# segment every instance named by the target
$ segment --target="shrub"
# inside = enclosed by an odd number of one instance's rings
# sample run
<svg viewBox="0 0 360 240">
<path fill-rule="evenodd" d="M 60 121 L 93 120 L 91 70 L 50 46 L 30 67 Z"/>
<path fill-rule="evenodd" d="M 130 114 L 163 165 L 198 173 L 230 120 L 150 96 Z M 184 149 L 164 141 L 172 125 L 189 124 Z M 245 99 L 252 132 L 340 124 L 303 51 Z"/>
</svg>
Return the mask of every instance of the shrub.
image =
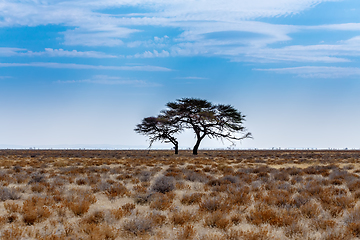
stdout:
<svg viewBox="0 0 360 240">
<path fill-rule="evenodd" d="M 99 192 L 108 191 L 111 187 L 111 186 L 108 182 L 104 181 L 100 181 L 96 183 L 97 184 L 92 186 L 92 190 L 94 193 Z"/>
<path fill-rule="evenodd" d="M 124 185 L 120 183 L 118 183 L 111 185 L 111 186 L 105 193 L 111 201 L 117 197 L 122 197 L 126 195 L 129 195 L 129 193 L 127 189 Z"/>
<path fill-rule="evenodd" d="M 219 197 L 214 197 L 212 198 L 207 198 L 202 201 L 199 205 L 199 208 L 201 211 L 214 212 L 219 210 L 226 211 L 230 210 L 230 205 L 226 203 L 225 202 L 223 198 Z"/>
<path fill-rule="evenodd" d="M 190 194 L 184 194 L 181 200 L 181 203 L 185 205 L 189 205 L 198 204 L 200 203 L 202 198 L 204 194 L 200 193 L 192 193 Z"/>
<path fill-rule="evenodd" d="M 179 230 L 176 235 L 176 239 L 180 240 L 184 240 L 193 239 L 195 236 L 196 232 L 193 226 L 191 225 L 186 225 Z"/>
<path fill-rule="evenodd" d="M 356 191 L 360 189 L 360 180 L 356 180 L 354 181 L 349 182 L 348 181 L 347 186 L 351 192 L 352 192 Z"/>
<path fill-rule="evenodd" d="M 32 174 L 32 179 L 27 183 L 30 184 L 44 182 L 45 182 L 45 176 L 41 174 L 37 174 L 37 173 L 33 175 Z"/>
<path fill-rule="evenodd" d="M 39 183 L 37 182 L 31 185 L 31 190 L 34 192 L 40 193 L 44 191 L 45 189 L 45 185 L 43 183 Z"/>
<path fill-rule="evenodd" d="M 89 180 L 86 178 L 79 178 L 75 181 L 77 185 L 84 185 L 88 184 Z"/>
<path fill-rule="evenodd" d="M 118 208 L 116 209 L 111 209 L 110 211 L 113 216 L 116 220 L 119 220 L 123 218 L 126 214 L 122 208 Z"/>
<path fill-rule="evenodd" d="M 137 185 L 133 186 L 133 188 L 134 192 L 139 193 L 143 193 L 143 194 L 147 192 L 147 190 L 144 186 L 140 185 Z"/>
<path fill-rule="evenodd" d="M 129 219 L 125 220 L 122 226 L 122 229 L 126 232 L 137 236 L 150 233 L 153 231 L 154 225 L 152 218 L 148 216 L 143 216 L 135 215 Z"/>
<path fill-rule="evenodd" d="M 77 216 L 80 216 L 88 212 L 90 205 L 96 202 L 96 198 L 92 195 L 84 193 L 85 194 L 79 194 L 81 195 L 71 197 L 70 199 L 65 201 L 65 205 Z"/>
<path fill-rule="evenodd" d="M 245 205 L 250 202 L 251 196 L 250 194 L 249 196 L 249 188 L 241 188 L 243 189 L 239 189 L 233 192 L 232 191 L 230 195 L 229 193 L 229 200 L 231 203 L 231 204 L 239 206 L 241 205 Z"/>
<path fill-rule="evenodd" d="M 300 175 L 302 174 L 302 170 L 298 168 L 290 167 L 292 168 L 287 168 L 286 170 L 289 175 L 293 176 Z"/>
<path fill-rule="evenodd" d="M 242 222 L 243 218 L 244 217 L 240 214 L 236 214 L 232 216 L 231 217 L 230 219 L 233 224 L 237 225 Z"/>
<path fill-rule="evenodd" d="M 88 235 L 88 239 L 103 239 L 114 240 L 117 238 L 118 232 L 115 228 L 111 227 L 105 223 L 98 225 L 97 225 L 93 223 L 89 224 L 84 224 L 82 225 L 80 230 Z"/>
<path fill-rule="evenodd" d="M 189 211 L 174 211 L 170 216 L 170 222 L 175 225 L 179 225 L 181 226 L 192 221 L 195 221 L 196 219 L 196 215 L 193 213 Z"/>
<path fill-rule="evenodd" d="M 222 176 L 221 180 L 224 181 L 232 183 L 237 183 L 239 180 L 239 178 L 235 176 L 231 175 L 227 175 L 223 177 Z"/>
<path fill-rule="evenodd" d="M 193 182 L 198 182 L 207 183 L 209 179 L 208 178 L 206 174 L 192 171 L 190 170 L 185 170 L 183 171 L 185 175 L 185 179 L 190 181 Z"/>
<path fill-rule="evenodd" d="M 151 201 L 150 208 L 153 209 L 160 210 L 164 210 L 168 209 L 171 205 L 172 203 L 172 199 L 166 194 L 157 193 L 151 196 Z"/>
<path fill-rule="evenodd" d="M 136 204 L 140 204 L 142 205 L 146 204 L 150 202 L 151 196 L 154 194 L 142 193 L 136 193 L 134 196 L 134 200 Z"/>
<path fill-rule="evenodd" d="M 217 211 L 212 213 L 207 217 L 205 219 L 205 226 L 206 226 L 214 228 L 219 228 L 225 230 L 228 226 L 230 224 L 230 220 L 225 217 L 226 215 L 227 214 L 221 211 Z"/>
<path fill-rule="evenodd" d="M 93 212 L 87 216 L 83 218 L 83 222 L 87 223 L 88 224 L 99 224 L 104 221 L 104 212 L 102 211 L 95 211 Z"/>
<path fill-rule="evenodd" d="M 307 218 L 313 218 L 317 217 L 320 213 L 320 206 L 312 201 L 310 201 L 300 207 L 300 210 L 303 215 Z"/>
<path fill-rule="evenodd" d="M 131 203 L 128 203 L 124 204 L 121 208 L 123 211 L 125 215 L 130 215 L 132 211 L 136 208 L 135 204 Z"/>
<path fill-rule="evenodd" d="M 238 240 L 242 239 L 251 240 L 265 240 L 270 239 L 268 236 L 268 231 L 264 229 L 261 229 L 261 230 L 257 232 L 252 230 L 245 231 L 241 230 L 230 230 L 228 234 L 227 235 L 227 239 L 232 240 Z"/>
<path fill-rule="evenodd" d="M 2 240 L 20 240 L 24 230 L 22 227 L 16 226 L 12 226 L 8 229 L 4 230 L 1 236 Z"/>
<path fill-rule="evenodd" d="M 291 201 L 291 196 L 289 192 L 284 190 L 272 190 L 267 192 L 269 193 L 263 197 L 262 200 L 266 203 L 270 205 L 278 206 L 279 207 L 283 207 L 287 205 L 290 205 Z"/>
<path fill-rule="evenodd" d="M 157 178 L 153 184 L 151 188 L 151 190 L 155 192 L 164 193 L 169 192 L 175 189 L 175 186 L 174 179 L 171 177 L 162 176 L 162 177 Z"/>
<path fill-rule="evenodd" d="M 141 171 L 139 176 L 138 177 L 141 182 L 146 182 L 150 181 L 151 177 L 152 177 L 153 173 L 149 171 Z"/>
<path fill-rule="evenodd" d="M 32 225 L 37 222 L 39 222 L 47 218 L 51 215 L 49 208 L 45 206 L 46 200 L 43 198 L 37 197 L 33 197 L 30 199 L 26 200 L 23 204 L 21 212 L 23 216 L 23 221 L 28 225 Z"/>
<path fill-rule="evenodd" d="M 20 194 L 18 192 L 15 188 L 1 187 L 0 188 L 0 199 L 1 201 L 12 200 L 16 200 L 20 198 Z"/>
<path fill-rule="evenodd" d="M 14 222 L 18 219 L 18 215 L 14 213 L 10 214 L 9 214 L 5 216 L 6 218 L 6 222 L 9 223 L 13 223 Z"/>
<path fill-rule="evenodd" d="M 280 210 L 278 211 L 265 205 L 259 205 L 261 206 L 256 206 L 255 209 L 250 211 L 248 216 L 246 218 L 249 222 L 255 225 L 259 225 L 261 224 L 268 223 L 271 225 L 277 226 L 278 227 L 287 226 L 291 224 L 296 220 L 289 212 L 285 210 L 281 211 Z"/>
<path fill-rule="evenodd" d="M 280 172 L 274 175 L 274 179 L 280 181 L 287 181 L 291 178 L 289 178 L 289 174 L 286 172 Z"/>
<path fill-rule="evenodd" d="M 352 235 L 356 237 L 360 237 L 360 221 L 355 221 L 357 222 L 352 222 L 347 225 L 347 229 L 351 232 Z"/>
<path fill-rule="evenodd" d="M 157 211 L 153 211 L 149 216 L 152 220 L 154 225 L 157 227 L 161 227 L 165 222 L 167 218 L 166 216 Z"/>
<path fill-rule="evenodd" d="M 19 205 L 13 202 L 6 202 L 5 201 L 4 206 L 8 213 L 16 213 L 20 212 L 21 208 Z"/>
</svg>

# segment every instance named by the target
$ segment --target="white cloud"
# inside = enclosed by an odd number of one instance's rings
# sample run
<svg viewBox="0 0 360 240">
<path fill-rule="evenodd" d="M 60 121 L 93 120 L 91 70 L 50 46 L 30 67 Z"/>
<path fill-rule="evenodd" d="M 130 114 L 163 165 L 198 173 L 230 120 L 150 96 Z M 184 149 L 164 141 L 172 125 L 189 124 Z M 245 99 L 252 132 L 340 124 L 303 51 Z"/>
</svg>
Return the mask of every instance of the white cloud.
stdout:
<svg viewBox="0 0 360 240">
<path fill-rule="evenodd" d="M 322 30 L 332 30 L 349 31 L 360 31 L 360 23 L 345 23 L 343 24 L 333 24 L 314 26 L 304 26 L 303 29 L 307 29 Z"/>
<path fill-rule="evenodd" d="M 154 83 L 150 83 L 146 81 L 142 80 L 138 80 L 122 79 L 121 77 L 117 77 L 104 75 L 97 75 L 90 79 L 77 80 L 57 81 L 55 82 L 57 83 L 65 84 L 86 83 L 91 84 L 112 85 L 129 85 L 143 87 L 150 87 L 161 86 L 160 84 Z"/>
<path fill-rule="evenodd" d="M 133 56 L 128 56 L 128 58 L 133 58 L 131 57 L 138 58 L 147 58 L 164 57 L 169 57 L 170 55 L 171 54 L 167 51 L 163 50 L 160 52 L 156 51 L 158 50 L 153 50 L 152 52 L 148 51 L 143 52 L 145 53 L 140 54 L 136 54 Z"/>
<path fill-rule="evenodd" d="M 13 77 L 10 76 L 0 76 L 0 79 L 9 79 Z"/>
<path fill-rule="evenodd" d="M 96 46 L 112 46 L 123 45 L 123 41 L 119 38 L 127 38 L 131 33 L 138 32 L 138 30 L 131 29 L 119 27 L 113 27 L 107 30 L 99 29 L 88 29 L 78 28 L 74 30 L 68 30 L 64 32 L 64 45 L 75 45 Z"/>
<path fill-rule="evenodd" d="M 189 76 L 187 77 L 178 77 L 174 79 L 181 79 L 196 80 L 205 80 L 210 78 L 200 77 L 193 76 Z"/>
<path fill-rule="evenodd" d="M 18 53 L 23 51 L 27 51 L 27 49 L 19 48 L 14 48 L 0 47 L 0 56 L 7 56 L 5 57 L 17 55 Z"/>
<path fill-rule="evenodd" d="M 263 49 L 246 48 L 238 49 L 239 51 L 234 50 L 233 54 L 239 55 L 240 53 L 249 58 L 252 58 L 256 60 L 271 61 L 282 61 L 305 62 L 322 62 L 326 63 L 347 62 L 351 61 L 350 57 L 360 57 L 360 35 L 347 40 L 342 41 L 337 44 L 324 44 L 303 46 L 301 45 L 288 46 L 283 48 L 261 48 Z"/>
<path fill-rule="evenodd" d="M 101 52 L 89 51 L 81 51 L 73 50 L 71 51 L 60 49 L 45 48 L 45 51 L 37 52 L 30 51 L 26 49 L 18 48 L 12 48 L 0 47 L 0 56 L 26 56 L 33 57 L 37 56 L 54 57 L 74 57 L 95 58 L 117 58 L 118 56 L 107 54 Z"/>
<path fill-rule="evenodd" d="M 169 43 L 169 38 L 166 34 L 164 37 L 159 37 L 155 36 L 153 40 L 152 39 L 145 41 L 137 41 L 129 42 L 125 45 L 130 48 L 141 47 L 139 46 L 146 47 L 151 47 L 162 48 L 166 47 Z"/>
<path fill-rule="evenodd" d="M 17 1 L 3 0 L 0 5 L 0 15 L 4 19 L 0 22 L 0 26 L 34 26 L 52 24 L 56 24 L 76 28 L 64 32 L 65 44 L 96 46 L 100 45 L 113 46 L 122 44 L 122 38 L 127 38 L 133 33 L 138 32 L 137 26 L 159 26 L 180 28 L 186 30 L 185 35 L 194 36 L 194 31 L 202 28 L 204 24 L 209 26 L 219 24 L 226 29 L 232 29 L 236 26 L 245 27 L 252 22 L 243 22 L 259 18 L 284 16 L 296 14 L 323 2 L 330 2 L 335 0 L 258 0 L 246 1 L 230 0 L 225 3 L 217 0 L 198 1 L 188 0 L 175 0 L 171 1 L 163 0 L 121 0 L 116 1 L 110 0 L 103 1 L 95 0 L 50 1 L 50 0 L 35 1 L 21 0 Z M 148 13 L 136 14 L 108 14 L 100 13 L 99 10 L 110 8 L 119 8 L 125 6 L 142 7 Z M 270 27 L 260 29 L 251 27 L 250 32 L 262 31 L 262 34 L 269 34 L 276 39 L 283 39 L 285 36 L 278 36 Z"/>
<path fill-rule="evenodd" d="M 301 67 L 285 68 L 261 69 L 255 69 L 253 70 L 262 71 L 273 72 L 283 74 L 294 74 L 300 77 L 307 78 L 340 78 L 347 77 L 360 76 L 360 68 L 350 67 L 335 67 L 315 66 L 305 66 Z"/>
<path fill-rule="evenodd" d="M 63 44 L 70 45 L 101 46 L 114 46 L 125 45 L 132 48 L 137 47 L 164 49 L 160 52 L 156 50 L 139 53 L 128 57 L 142 58 L 201 55 L 225 57 L 235 61 L 273 62 L 280 61 L 311 62 L 323 62 L 330 63 L 351 61 L 343 56 L 357 56 L 358 50 L 353 53 L 345 48 L 351 42 L 346 42 L 336 45 L 328 45 L 329 49 L 320 49 L 320 46 L 299 46 L 280 48 L 269 48 L 269 44 L 289 42 L 291 33 L 307 30 L 346 30 L 359 31 L 360 23 L 353 23 L 311 26 L 296 26 L 273 24 L 257 21 L 261 18 L 268 18 L 298 14 L 321 3 L 338 1 L 342 0 L 245 0 L 241 1 L 235 0 L 226 1 L 226 3 L 216 0 L 197 1 L 189 0 L 74 0 L 70 1 L 64 0 L 53 1 L 49 0 L 36 1 L 22 0 L 15 1 L 9 0 L 3 0 L 0 5 L 0 14 L 3 18 L 0 22 L 0 26 L 33 26 L 55 24 L 70 27 L 62 33 L 64 37 Z M 151 39 L 136 38 L 135 33 L 140 34 L 149 26 L 172 28 L 182 33 L 176 38 L 170 40 L 168 36 L 160 37 L 156 36 Z M 105 14 L 102 10 L 125 7 L 141 8 L 141 13 L 134 12 L 126 14 Z M 93 52 L 84 52 L 83 56 L 96 57 L 97 53 Z M 62 52 L 63 55 L 82 55 L 78 53 L 72 53 Z M 97 57 L 103 57 L 99 52 Z M 313 51 L 311 47 L 318 47 Z"/>
<path fill-rule="evenodd" d="M 32 63 L 0 63 L 0 67 L 42 67 L 46 68 L 67 69 L 86 69 L 107 70 L 114 70 L 135 71 L 171 71 L 171 69 L 163 67 L 146 65 L 148 66 L 113 66 L 91 65 L 80 64 L 66 63 L 61 63 L 39 62 L 34 62 Z"/>
</svg>

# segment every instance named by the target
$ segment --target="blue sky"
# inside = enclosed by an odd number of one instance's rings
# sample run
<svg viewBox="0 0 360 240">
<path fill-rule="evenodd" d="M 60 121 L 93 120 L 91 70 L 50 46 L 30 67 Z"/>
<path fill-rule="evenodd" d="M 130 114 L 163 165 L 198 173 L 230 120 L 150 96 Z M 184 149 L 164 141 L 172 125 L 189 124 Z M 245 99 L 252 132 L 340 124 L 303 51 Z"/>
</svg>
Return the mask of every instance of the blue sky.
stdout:
<svg viewBox="0 0 360 240">
<path fill-rule="evenodd" d="M 26 147 L 49 148 L 146 148 L 148 144 L 146 137 L 137 134 L 132 130 L 144 117 L 156 115 L 164 108 L 166 103 L 184 97 L 204 98 L 214 103 L 231 104 L 247 116 L 245 125 L 255 138 L 237 143 L 236 148 L 360 148 L 360 2 L 356 0 L 231 0 L 224 2 L 213 0 L 196 1 L 130 0 L 0 0 L 0 148 Z M 178 136 L 181 148 L 192 147 L 195 140 L 191 132 L 185 132 Z M 201 148 L 228 148 L 230 143 L 213 140 L 204 140 Z M 170 145 L 157 143 L 154 148 L 170 148 Z"/>
</svg>

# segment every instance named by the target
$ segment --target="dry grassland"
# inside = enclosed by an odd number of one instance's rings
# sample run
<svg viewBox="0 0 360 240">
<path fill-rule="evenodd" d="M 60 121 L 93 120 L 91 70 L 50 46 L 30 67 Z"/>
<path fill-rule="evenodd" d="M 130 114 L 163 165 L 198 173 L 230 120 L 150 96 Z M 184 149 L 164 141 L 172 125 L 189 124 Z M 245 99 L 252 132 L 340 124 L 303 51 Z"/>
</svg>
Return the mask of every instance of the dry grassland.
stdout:
<svg viewBox="0 0 360 240">
<path fill-rule="evenodd" d="M 136 239 L 197 239 L 201 240 L 226 239 L 232 240 L 243 239 L 356 239 L 360 237 L 360 151 L 200 151 L 198 156 L 193 156 L 187 151 L 181 151 L 177 157 L 170 151 L 64 151 L 0 150 L 0 239 Z"/>
</svg>

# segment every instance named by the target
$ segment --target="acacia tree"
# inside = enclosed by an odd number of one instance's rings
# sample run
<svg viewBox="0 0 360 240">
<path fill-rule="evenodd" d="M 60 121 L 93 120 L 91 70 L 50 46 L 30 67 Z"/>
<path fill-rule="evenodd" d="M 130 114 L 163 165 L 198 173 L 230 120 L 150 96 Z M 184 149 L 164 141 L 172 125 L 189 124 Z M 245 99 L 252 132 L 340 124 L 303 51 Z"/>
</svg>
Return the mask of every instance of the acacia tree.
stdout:
<svg viewBox="0 0 360 240">
<path fill-rule="evenodd" d="M 162 111 L 162 114 L 167 117 L 168 121 L 173 124 L 177 124 L 183 128 L 193 129 L 196 136 L 196 142 L 193 148 L 193 154 L 197 155 L 199 146 L 201 142 L 206 136 L 210 138 L 225 139 L 233 143 L 233 140 L 241 140 L 247 138 L 252 138 L 251 133 L 247 132 L 242 122 L 245 121 L 245 116 L 240 112 L 230 105 L 222 105 L 224 104 L 214 105 L 206 100 L 194 98 L 181 98 L 183 99 L 178 99 L 174 102 L 170 102 L 165 105 L 169 108 Z M 238 136 L 239 132 L 242 136 Z"/>
<path fill-rule="evenodd" d="M 178 154 L 178 143 L 177 139 L 172 135 L 179 132 L 182 130 L 179 124 L 170 122 L 166 116 L 160 115 L 157 117 L 150 117 L 144 118 L 140 124 L 138 124 L 134 130 L 138 133 L 149 136 L 150 142 L 149 148 L 151 148 L 154 141 L 159 141 L 168 143 L 171 142 L 174 146 L 175 154 Z"/>
</svg>

